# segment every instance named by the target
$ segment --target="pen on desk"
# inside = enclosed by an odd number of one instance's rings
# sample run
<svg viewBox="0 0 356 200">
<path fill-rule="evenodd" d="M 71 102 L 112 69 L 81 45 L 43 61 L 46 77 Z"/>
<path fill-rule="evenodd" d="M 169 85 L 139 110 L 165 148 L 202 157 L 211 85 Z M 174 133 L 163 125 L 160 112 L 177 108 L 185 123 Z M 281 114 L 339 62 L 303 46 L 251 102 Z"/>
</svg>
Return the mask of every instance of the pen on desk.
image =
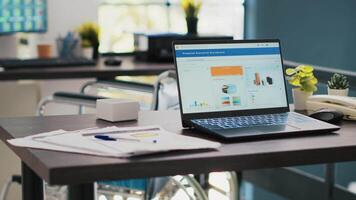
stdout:
<svg viewBox="0 0 356 200">
<path fill-rule="evenodd" d="M 117 140 L 108 136 L 102 135 L 95 135 L 94 138 L 106 141 L 115 141 Z"/>
<path fill-rule="evenodd" d="M 100 134 L 106 134 L 104 135 L 111 134 L 126 133 L 131 133 L 131 132 L 135 133 L 136 132 L 151 131 L 158 131 L 161 129 L 159 128 L 149 128 L 145 129 L 140 129 L 130 130 L 114 131 L 102 132 L 98 133 L 100 132 L 89 133 L 81 134 L 84 136 L 94 136 Z"/>
<path fill-rule="evenodd" d="M 138 139 L 134 139 L 119 137 L 112 137 L 105 135 L 95 135 L 94 138 L 106 141 L 114 141 L 121 140 L 130 141 L 137 142 L 141 142 L 143 141 Z M 156 143 L 157 143 L 157 140 L 154 140 L 151 142 Z"/>
</svg>

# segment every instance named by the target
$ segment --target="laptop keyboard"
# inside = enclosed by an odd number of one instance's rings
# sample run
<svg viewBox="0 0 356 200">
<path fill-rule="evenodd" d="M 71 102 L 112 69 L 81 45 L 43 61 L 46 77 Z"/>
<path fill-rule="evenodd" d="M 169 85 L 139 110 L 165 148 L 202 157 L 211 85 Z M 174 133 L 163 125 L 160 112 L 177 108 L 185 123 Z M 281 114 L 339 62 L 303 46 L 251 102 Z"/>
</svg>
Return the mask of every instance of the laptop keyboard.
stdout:
<svg viewBox="0 0 356 200">
<path fill-rule="evenodd" d="M 238 128 L 249 127 L 275 125 L 286 125 L 287 123 L 288 117 L 288 113 L 281 113 L 279 114 L 272 114 L 260 115 L 246 116 L 230 117 L 218 118 L 198 119 L 192 120 L 192 122 L 203 127 L 211 129 L 225 129 Z"/>
</svg>

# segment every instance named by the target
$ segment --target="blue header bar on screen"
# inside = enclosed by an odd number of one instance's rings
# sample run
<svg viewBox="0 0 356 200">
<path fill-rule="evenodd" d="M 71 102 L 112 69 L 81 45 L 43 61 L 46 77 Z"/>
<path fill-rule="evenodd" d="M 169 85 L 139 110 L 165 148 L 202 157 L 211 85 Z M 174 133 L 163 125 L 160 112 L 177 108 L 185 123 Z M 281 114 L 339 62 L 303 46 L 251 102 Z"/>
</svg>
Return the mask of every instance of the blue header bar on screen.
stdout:
<svg viewBox="0 0 356 200">
<path fill-rule="evenodd" d="M 222 56 L 239 56 L 260 55 L 273 55 L 280 54 L 280 50 L 279 47 L 264 47 L 262 48 L 234 48 L 214 49 L 192 49 L 180 50 L 176 50 L 176 57 L 203 57 Z"/>
</svg>

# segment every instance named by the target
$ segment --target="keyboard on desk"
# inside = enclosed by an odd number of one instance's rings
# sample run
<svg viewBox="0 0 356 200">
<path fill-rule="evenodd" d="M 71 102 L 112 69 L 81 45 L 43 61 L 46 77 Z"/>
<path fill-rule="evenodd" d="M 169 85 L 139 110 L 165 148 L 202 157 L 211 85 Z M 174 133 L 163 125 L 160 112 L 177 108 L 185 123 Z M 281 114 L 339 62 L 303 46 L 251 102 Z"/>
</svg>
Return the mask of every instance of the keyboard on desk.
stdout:
<svg viewBox="0 0 356 200">
<path fill-rule="evenodd" d="M 24 69 L 33 68 L 48 68 L 63 67 L 67 67 L 88 66 L 96 66 L 96 61 L 87 59 L 85 58 L 48 58 L 44 59 L 6 59 L 0 60 L 0 67 L 4 68 L 6 70 Z"/>
<path fill-rule="evenodd" d="M 258 126 L 279 125 L 286 125 L 288 120 L 288 113 L 281 113 L 277 114 L 256 115 L 248 116 L 227 117 L 221 118 L 216 118 L 200 119 L 192 120 L 192 122 L 196 124 L 205 128 L 212 129 L 225 129 L 238 128 L 253 127 Z"/>
</svg>

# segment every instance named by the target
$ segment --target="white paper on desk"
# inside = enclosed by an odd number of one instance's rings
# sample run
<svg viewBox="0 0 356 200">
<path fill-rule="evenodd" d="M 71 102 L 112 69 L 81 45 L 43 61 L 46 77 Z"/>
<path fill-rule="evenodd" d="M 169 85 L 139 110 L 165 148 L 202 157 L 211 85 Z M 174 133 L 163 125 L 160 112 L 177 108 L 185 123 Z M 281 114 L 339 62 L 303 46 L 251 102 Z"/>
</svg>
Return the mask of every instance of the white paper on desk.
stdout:
<svg viewBox="0 0 356 200">
<path fill-rule="evenodd" d="M 146 126 L 144 127 L 129 127 L 123 128 L 113 127 L 88 129 L 68 132 L 61 130 L 36 135 L 24 138 L 9 140 L 10 144 L 18 146 L 43 149 L 76 153 L 113 157 L 128 157 L 138 155 L 175 150 L 202 149 L 212 149 L 220 147 L 220 143 L 214 142 L 192 137 L 171 133 L 166 131 L 158 126 Z M 116 141 L 105 141 L 94 138 L 94 134 L 109 135 L 115 137 L 137 139 L 136 136 L 149 133 L 154 136 L 139 138 L 139 142 L 133 141 L 127 141 L 119 139 Z M 153 142 L 154 140 L 158 142 Z"/>
<path fill-rule="evenodd" d="M 55 143 L 51 142 L 41 141 L 40 138 L 47 137 L 52 137 L 61 135 L 72 134 L 84 132 L 94 132 L 101 129 L 95 128 L 91 128 L 89 129 L 85 129 L 77 131 L 72 131 L 58 130 L 39 134 L 28 136 L 23 138 L 19 138 L 8 140 L 9 143 L 14 146 L 32 148 L 48 150 L 59 151 L 77 153 L 86 154 L 97 155 L 101 155 L 104 153 L 99 151 L 94 151 L 81 148 L 77 148 L 73 146 L 65 145 L 59 143 Z M 111 130 L 112 126 L 101 130 L 106 131 Z"/>
<path fill-rule="evenodd" d="M 213 142 L 206 140 L 198 138 L 176 134 L 169 132 L 158 126 L 144 126 L 146 127 L 134 128 L 127 128 L 124 130 L 137 130 L 137 132 L 132 132 L 116 134 L 110 134 L 110 136 L 115 138 L 115 136 L 120 138 L 135 139 L 134 135 L 147 133 L 152 134 L 156 134 L 155 136 L 144 138 L 140 138 L 141 141 L 139 142 L 126 141 L 118 139 L 117 141 L 105 141 L 96 139 L 90 136 L 89 139 L 104 146 L 109 147 L 115 151 L 122 152 L 124 157 L 154 153 L 159 152 L 163 152 L 175 150 L 183 150 L 206 149 L 215 149 L 221 146 L 219 142 Z M 151 130 L 153 129 L 159 129 L 157 130 Z"/>
<path fill-rule="evenodd" d="M 67 131 L 61 130 L 55 130 L 57 131 L 53 131 L 35 135 L 29 136 L 23 138 L 19 138 L 7 140 L 11 145 L 21 147 L 36 148 L 40 148 L 47 149 L 47 145 L 46 145 L 41 142 L 32 140 L 32 137 L 41 136 L 51 135 L 62 134 L 66 132 Z M 58 148 L 57 146 L 54 148 Z"/>
</svg>

